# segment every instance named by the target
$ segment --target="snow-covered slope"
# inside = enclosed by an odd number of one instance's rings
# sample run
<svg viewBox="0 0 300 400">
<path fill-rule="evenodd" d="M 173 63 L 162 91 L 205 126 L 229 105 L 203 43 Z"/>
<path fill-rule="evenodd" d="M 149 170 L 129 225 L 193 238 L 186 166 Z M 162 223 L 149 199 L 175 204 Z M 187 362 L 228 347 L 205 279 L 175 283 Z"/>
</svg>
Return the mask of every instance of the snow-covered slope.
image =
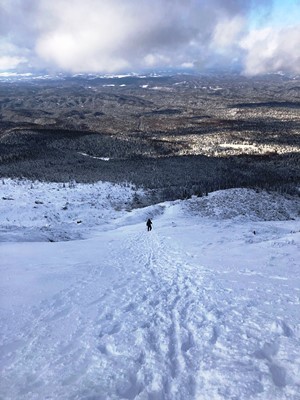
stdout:
<svg viewBox="0 0 300 400">
<path fill-rule="evenodd" d="M 1 328 L 0 348 L 1 366 L 0 399 L 139 399 L 160 400 L 268 399 L 300 400 L 300 332 L 299 201 L 268 193 L 242 189 L 217 192 L 203 198 L 171 202 L 126 212 L 120 204 L 129 201 L 136 194 L 132 189 L 100 184 L 92 186 L 81 185 L 59 189 L 59 185 L 24 182 L 20 184 L 7 180 L 0 186 L 1 228 L 0 258 Z M 52 242 L 38 232 L 44 228 L 44 214 L 51 223 Z M 63 230 L 70 239 L 76 234 L 86 240 L 58 241 Z M 146 232 L 145 219 L 153 217 L 153 231 Z M 97 207 L 90 206 L 100 196 Z"/>
<path fill-rule="evenodd" d="M 58 241 L 83 238 L 91 235 L 91 231 L 99 225 L 103 226 L 118 216 L 122 215 L 129 206 L 133 200 L 134 196 L 141 196 L 144 194 L 139 190 L 135 190 L 133 186 L 127 184 L 122 186 L 104 182 L 82 185 L 72 182 L 68 184 L 58 183 L 46 184 L 41 182 L 15 181 L 5 178 L 0 185 L 0 241 Z"/>
</svg>

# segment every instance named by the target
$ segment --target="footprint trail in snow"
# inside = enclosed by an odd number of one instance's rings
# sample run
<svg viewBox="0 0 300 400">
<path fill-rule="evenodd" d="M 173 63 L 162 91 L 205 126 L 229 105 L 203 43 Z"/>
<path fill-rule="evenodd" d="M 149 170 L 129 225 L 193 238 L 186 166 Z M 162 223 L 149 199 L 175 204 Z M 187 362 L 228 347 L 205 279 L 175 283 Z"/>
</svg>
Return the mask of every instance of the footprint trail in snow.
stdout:
<svg viewBox="0 0 300 400">
<path fill-rule="evenodd" d="M 124 228 L 107 233 L 107 249 L 99 251 L 99 260 L 78 263 L 78 272 L 67 287 L 24 313 L 14 325 L 8 324 L 3 336 L 1 349 L 2 373 L 0 394 L 6 399 L 114 399 L 182 400 L 197 399 L 298 399 L 296 376 L 281 365 L 279 356 L 283 357 L 289 350 L 295 365 L 297 355 L 291 349 L 299 342 L 299 338 L 285 322 L 263 313 L 256 302 L 238 292 L 233 297 L 232 290 L 223 286 L 211 271 L 203 267 L 201 263 L 170 244 L 168 238 L 154 231 L 143 233 L 131 226 L 124 236 Z M 98 246 L 95 240 L 68 244 L 70 252 L 77 245 L 83 253 L 88 251 L 85 246 Z"/>
</svg>

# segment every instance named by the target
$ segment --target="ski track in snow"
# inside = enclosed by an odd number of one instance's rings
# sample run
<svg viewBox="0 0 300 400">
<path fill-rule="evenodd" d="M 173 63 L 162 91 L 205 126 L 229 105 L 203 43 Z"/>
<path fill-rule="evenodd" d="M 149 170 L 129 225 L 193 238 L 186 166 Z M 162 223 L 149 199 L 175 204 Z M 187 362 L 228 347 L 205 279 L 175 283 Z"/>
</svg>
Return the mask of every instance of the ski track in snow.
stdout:
<svg viewBox="0 0 300 400">
<path fill-rule="evenodd" d="M 296 250 L 289 251 L 299 246 L 299 232 L 291 231 L 289 225 L 255 222 L 256 235 L 249 231 L 250 221 L 246 228 L 231 221 L 187 220 L 184 216 L 186 211 L 176 201 L 173 206 L 159 206 L 151 211 L 158 212 L 153 231 L 148 233 L 139 219 L 146 220 L 143 210 L 136 210 L 133 216 L 125 216 L 90 239 L 65 243 L 12 243 L 1 246 L 7 265 L 4 270 L 10 280 L 9 270 L 23 259 L 16 253 L 26 255 L 29 270 L 46 271 L 33 286 L 52 293 L 41 297 L 33 307 L 33 300 L 16 303 L 1 306 L 1 322 L 0 353 L 1 365 L 0 400 L 58 400 L 193 400 L 300 400 L 300 335 L 299 320 L 300 290 L 288 285 L 292 279 L 299 279 L 294 270 Z M 202 225 L 201 243 L 195 236 L 197 223 Z M 284 262 L 290 274 L 283 275 L 278 266 Z M 44 285 L 56 277 L 57 289 Z M 204 213 L 212 205 L 204 199 Z M 14 297 L 18 287 L 8 286 Z M 57 264 L 62 267 L 61 276 L 57 273 Z M 160 216 L 162 228 L 157 229 Z M 244 260 L 239 258 L 248 250 Z M 264 268 L 256 267 L 259 261 Z M 193 200 L 190 207 L 197 207 Z M 212 267 L 215 262 L 220 268 Z"/>
</svg>

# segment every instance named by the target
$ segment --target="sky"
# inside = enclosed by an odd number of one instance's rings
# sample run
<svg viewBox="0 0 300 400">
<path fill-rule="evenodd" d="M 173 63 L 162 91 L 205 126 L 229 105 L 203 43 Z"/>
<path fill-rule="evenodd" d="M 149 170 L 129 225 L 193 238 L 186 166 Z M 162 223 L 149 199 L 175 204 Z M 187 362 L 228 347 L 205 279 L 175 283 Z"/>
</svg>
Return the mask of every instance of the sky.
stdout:
<svg viewBox="0 0 300 400">
<path fill-rule="evenodd" d="M 38 71 L 78 73 L 112 73 L 164 69 L 186 69 L 201 71 L 214 68 L 224 69 L 239 68 L 243 74 L 250 76 L 281 71 L 300 74 L 300 0 L 83 0 L 0 0 L 0 71 Z"/>
</svg>

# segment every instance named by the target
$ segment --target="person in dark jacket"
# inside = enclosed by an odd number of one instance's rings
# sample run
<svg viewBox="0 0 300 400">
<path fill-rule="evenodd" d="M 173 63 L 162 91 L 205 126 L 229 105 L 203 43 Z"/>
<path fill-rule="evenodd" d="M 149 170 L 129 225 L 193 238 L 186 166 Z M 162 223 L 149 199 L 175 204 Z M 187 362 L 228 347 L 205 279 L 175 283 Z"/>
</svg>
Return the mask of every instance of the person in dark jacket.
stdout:
<svg viewBox="0 0 300 400">
<path fill-rule="evenodd" d="M 150 218 L 149 218 L 146 223 L 147 227 L 147 230 L 150 231 L 152 230 L 152 222 Z"/>
</svg>

